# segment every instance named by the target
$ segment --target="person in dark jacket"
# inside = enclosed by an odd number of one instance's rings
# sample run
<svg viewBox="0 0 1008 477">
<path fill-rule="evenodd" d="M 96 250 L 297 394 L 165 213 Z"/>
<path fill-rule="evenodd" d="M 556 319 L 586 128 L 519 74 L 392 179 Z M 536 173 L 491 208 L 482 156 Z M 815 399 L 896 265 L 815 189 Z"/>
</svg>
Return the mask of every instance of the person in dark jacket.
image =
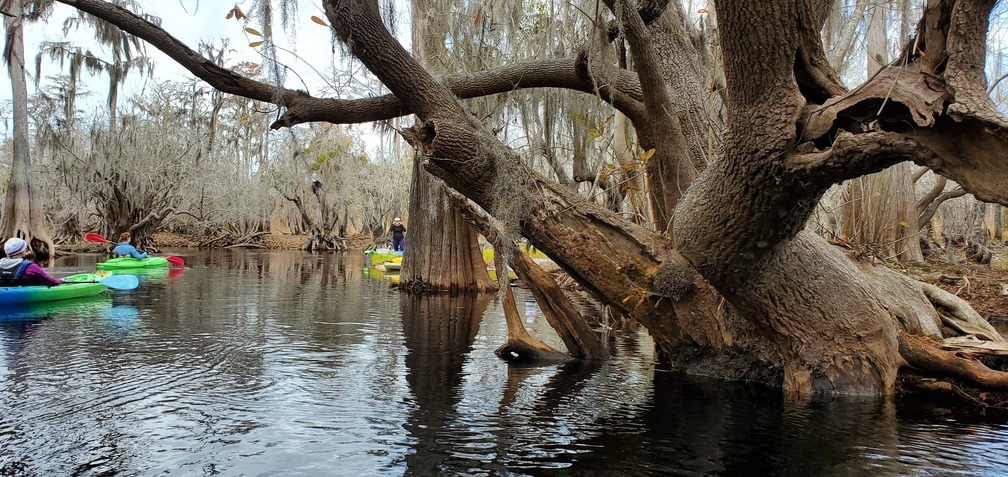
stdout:
<svg viewBox="0 0 1008 477">
<path fill-rule="evenodd" d="M 6 241 L 4 245 L 5 258 L 0 259 L 0 286 L 40 285 L 54 286 L 63 283 L 62 279 L 55 278 L 49 275 L 33 262 L 24 258 L 27 252 L 27 242 L 19 237 L 13 237 Z"/>
<path fill-rule="evenodd" d="M 389 231 L 392 236 L 393 250 L 396 251 L 404 251 L 406 229 L 404 225 L 402 225 L 400 217 L 395 217 Z"/>
<path fill-rule="evenodd" d="M 148 253 L 137 250 L 130 242 L 131 236 L 129 232 L 123 232 L 120 236 L 120 242 L 113 250 L 113 257 L 131 257 L 142 260 L 148 257 Z"/>
</svg>

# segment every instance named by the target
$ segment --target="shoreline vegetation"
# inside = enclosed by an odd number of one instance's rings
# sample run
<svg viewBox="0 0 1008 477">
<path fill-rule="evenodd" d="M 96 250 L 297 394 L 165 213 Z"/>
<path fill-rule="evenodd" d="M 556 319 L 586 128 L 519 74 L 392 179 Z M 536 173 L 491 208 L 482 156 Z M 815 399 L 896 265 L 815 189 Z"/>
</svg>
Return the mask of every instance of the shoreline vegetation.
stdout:
<svg viewBox="0 0 1008 477">
<path fill-rule="evenodd" d="M 995 256 L 990 266 L 976 265 L 960 256 L 953 264 L 942 261 L 932 261 L 910 264 L 906 263 L 878 264 L 888 266 L 917 279 L 937 286 L 969 301 L 979 314 L 1001 330 L 1003 334 L 1008 330 L 1008 242 L 992 242 L 989 246 Z M 283 233 L 266 233 L 258 237 L 254 243 L 223 248 L 251 248 L 269 250 L 301 250 L 308 240 L 307 235 Z M 153 250 L 165 248 L 220 248 L 216 247 L 200 247 L 208 238 L 169 232 L 153 233 Z M 108 249 L 108 245 L 87 242 L 82 239 L 78 242 L 61 244 L 57 249 L 61 256 L 81 253 L 103 253 Z M 355 236 L 346 238 L 347 253 L 361 253 L 374 243 L 369 236 Z"/>
</svg>

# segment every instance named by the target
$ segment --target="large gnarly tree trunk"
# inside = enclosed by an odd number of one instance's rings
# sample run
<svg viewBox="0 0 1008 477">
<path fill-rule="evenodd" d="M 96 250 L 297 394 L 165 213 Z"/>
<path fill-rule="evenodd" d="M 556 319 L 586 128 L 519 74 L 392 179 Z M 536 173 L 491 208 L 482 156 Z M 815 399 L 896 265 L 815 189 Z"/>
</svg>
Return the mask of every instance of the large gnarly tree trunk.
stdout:
<svg viewBox="0 0 1008 477">
<path fill-rule="evenodd" d="M 407 242 L 399 288 L 414 292 L 441 291 L 469 291 L 482 292 L 496 290 L 498 286 L 489 278 L 478 243 L 478 235 L 464 219 L 460 212 L 450 207 L 438 180 L 422 167 L 423 158 L 415 157 L 411 180 Z M 431 32 L 426 36 L 421 36 L 427 15 L 434 15 L 429 2 L 413 0 L 414 36 L 414 56 L 429 67 L 447 55 L 444 46 L 445 32 Z"/>
<path fill-rule="evenodd" d="M 288 90 L 281 92 L 289 107 L 285 120 L 312 117 L 355 122 L 380 110 L 392 115 L 414 112 L 420 120 L 410 134 L 432 173 L 497 217 L 516 217 L 519 230 L 591 291 L 647 327 L 667 357 L 678 357 L 680 368 L 736 379 L 758 380 L 778 384 L 788 393 L 876 393 L 892 391 L 898 367 L 907 363 L 936 374 L 972 372 L 975 383 L 993 382 L 970 367 L 953 368 L 947 360 L 925 360 L 928 345 L 905 337 L 935 334 L 937 316 L 961 317 L 996 340 L 999 336 L 961 300 L 891 271 L 854 262 L 801 228 L 823 192 L 832 184 L 909 160 L 956 180 L 982 200 L 1008 203 L 1007 121 L 985 97 L 982 69 L 984 37 L 992 3 L 932 0 L 927 15 L 938 17 L 921 25 L 917 49 L 858 89 L 846 94 L 826 60 L 819 37 L 824 13 L 803 0 L 753 2 L 726 0 L 717 6 L 725 69 L 726 134 L 720 156 L 700 174 L 676 208 L 674 242 L 632 224 L 521 167 L 516 156 L 460 105 L 454 93 L 459 83 L 438 83 L 418 65 L 383 27 L 374 0 L 326 0 L 323 7 L 341 40 L 396 96 L 396 100 L 316 101 Z M 621 18 L 642 81 L 640 95 L 607 80 L 604 97 L 621 106 L 632 120 L 662 118 L 672 100 L 661 82 L 641 17 L 627 0 Z M 219 88 L 257 98 L 266 97 L 267 85 L 215 70 L 162 31 L 95 0 L 61 0 L 112 19 L 171 53 L 173 58 Z M 585 81 L 574 79 L 564 83 L 581 90 Z M 892 107 L 877 113 L 884 98 Z M 864 128 L 872 120 L 879 130 Z M 651 122 L 655 128 L 671 123 Z"/>
<path fill-rule="evenodd" d="M 11 176 L 7 186 L 4 206 L 3 225 L 0 231 L 3 235 L 2 241 L 15 236 L 24 238 L 37 256 L 52 256 L 55 252 L 54 245 L 44 225 L 44 214 L 41 201 L 31 186 L 31 166 L 29 140 L 27 85 L 25 79 L 25 63 L 23 37 L 24 24 L 23 13 L 24 8 L 21 0 L 14 0 L 9 3 L 11 16 L 4 16 L 6 35 L 4 54 L 11 83 L 13 114 L 12 136 L 13 142 Z"/>
<path fill-rule="evenodd" d="M 823 137 L 807 127 L 794 127 L 814 83 L 794 85 L 791 70 L 804 67 L 793 60 L 816 47 L 800 29 L 795 36 L 785 25 L 795 22 L 815 26 L 817 12 L 803 2 L 770 4 L 722 2 L 718 14 L 725 54 L 730 114 L 723 159 L 704 172 L 685 197 L 676 215 L 676 238 L 681 252 L 733 303 L 758 326 L 766 330 L 783 357 L 785 390 L 799 392 L 842 389 L 848 392 L 890 390 L 898 367 L 904 362 L 897 346 L 899 330 L 933 330 L 933 305 L 908 280 L 899 294 L 881 294 L 878 290 L 889 290 L 901 280 L 866 280 L 866 272 L 831 260 L 822 242 L 798 232 L 823 190 L 820 184 L 850 175 L 861 175 L 904 158 L 938 166 L 954 176 L 971 175 L 972 168 L 960 168 L 962 157 L 944 148 L 941 155 L 897 134 L 868 132 L 855 135 L 840 132 L 829 142 L 793 147 L 803 139 L 794 135 L 801 131 L 807 139 Z M 929 88 L 893 96 L 923 117 L 917 126 L 928 126 L 941 109 L 923 111 L 917 97 L 934 96 Z M 971 36 L 966 41 L 981 42 L 986 26 L 964 13 L 947 33 Z M 757 65 L 747 61 L 741 51 L 768 51 Z M 750 18 L 773 18 L 766 29 L 753 29 Z M 812 330 L 817 336 L 850 337 L 851 342 L 833 343 L 807 334 Z M 868 100 L 872 88 L 863 88 L 847 97 Z M 880 92 L 883 84 L 892 88 L 892 78 L 875 76 Z M 721 233 L 725 228 L 744 231 L 731 237 Z M 922 31 L 935 37 L 942 31 Z M 1004 194 L 985 190 L 1005 200 Z M 843 120 L 858 118 L 857 111 Z M 709 204 L 732 204 L 720 208 Z M 964 101 L 977 98 L 966 94 Z"/>
<path fill-rule="evenodd" d="M 516 206 L 533 211 L 518 223 L 534 243 L 571 270 L 589 288 L 643 321 L 665 350 L 680 348 L 684 342 L 703 343 L 713 351 L 741 348 L 751 367 L 727 371 L 738 378 L 763 366 L 780 373 L 776 380 L 789 393 L 890 391 L 902 361 L 897 344 L 899 327 L 925 332 L 935 329 L 933 306 L 915 283 L 881 271 L 861 269 L 818 239 L 800 231 L 822 193 L 835 181 L 875 171 L 905 159 L 940 167 L 962 176 L 953 154 L 944 165 L 935 154 L 894 133 L 839 134 L 829 151 L 818 152 L 812 144 L 795 149 L 805 94 L 821 101 L 844 91 L 825 61 L 818 35 L 823 13 L 802 2 L 723 3 L 719 16 L 726 61 L 728 122 L 723 157 L 704 171 L 676 209 L 674 237 L 685 258 L 739 311 L 742 320 L 723 319 L 713 307 L 694 307 L 695 314 L 677 313 L 671 323 L 672 310 L 705 295 L 702 281 L 661 240 L 572 198 L 537 178 L 514 172 L 514 156 L 460 108 L 453 95 L 410 62 L 363 4 L 345 1 L 326 3 L 327 14 L 343 40 L 421 120 L 414 137 L 429 157 L 431 171 L 496 215 L 513 217 Z M 499 175 L 513 176 L 512 188 L 538 191 L 529 203 L 501 203 L 492 184 L 500 184 Z M 632 42 L 638 65 L 653 72 L 646 41 Z M 642 90 L 667 104 L 661 89 L 642 79 Z M 574 242 L 593 243 L 596 253 L 575 251 L 563 245 Z M 628 35 L 642 30 L 637 21 L 623 9 Z M 759 62 L 752 61 L 750 51 L 766 52 Z M 651 117 L 666 113 L 648 106 Z M 892 297 L 879 290 L 900 291 Z"/>
</svg>

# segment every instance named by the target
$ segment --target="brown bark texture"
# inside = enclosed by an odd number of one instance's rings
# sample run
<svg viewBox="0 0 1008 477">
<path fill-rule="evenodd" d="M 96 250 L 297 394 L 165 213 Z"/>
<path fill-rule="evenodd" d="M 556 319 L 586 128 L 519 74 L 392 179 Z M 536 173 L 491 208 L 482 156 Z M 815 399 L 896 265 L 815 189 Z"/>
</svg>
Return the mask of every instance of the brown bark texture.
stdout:
<svg viewBox="0 0 1008 477">
<path fill-rule="evenodd" d="M 13 115 L 12 133 L 13 139 L 11 174 L 6 190 L 0 241 L 12 237 L 24 238 L 29 244 L 30 250 L 37 256 L 47 257 L 55 254 L 55 247 L 44 225 L 44 212 L 41 201 L 31 186 L 31 163 L 30 159 L 27 86 L 25 79 L 25 62 L 23 36 L 24 20 L 20 14 L 24 8 L 21 0 L 13 0 L 9 5 L 11 16 L 4 15 L 6 38 L 3 56 L 7 65 L 11 84 Z"/>
</svg>

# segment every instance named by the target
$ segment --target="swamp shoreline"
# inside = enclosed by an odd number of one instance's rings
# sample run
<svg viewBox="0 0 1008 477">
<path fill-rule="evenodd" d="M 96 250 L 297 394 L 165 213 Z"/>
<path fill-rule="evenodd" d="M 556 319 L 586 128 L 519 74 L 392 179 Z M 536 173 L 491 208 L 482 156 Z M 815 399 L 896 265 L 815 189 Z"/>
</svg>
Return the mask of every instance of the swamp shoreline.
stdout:
<svg viewBox="0 0 1008 477">
<path fill-rule="evenodd" d="M 969 262 L 963 257 L 958 257 L 958 262 L 954 264 L 938 261 L 911 264 L 903 263 L 883 264 L 917 279 L 940 287 L 969 301 L 978 312 L 994 325 L 1002 329 L 1008 325 L 1008 242 L 992 242 L 989 246 L 994 255 L 992 266 L 977 265 Z M 307 242 L 307 235 L 270 233 L 260 236 L 255 243 L 235 247 L 268 249 L 273 250 L 298 250 Z M 167 232 L 154 233 L 152 250 L 195 248 L 207 238 Z M 108 245 L 82 241 L 81 242 L 60 244 L 57 249 L 59 255 L 79 253 L 102 253 L 110 249 Z M 348 252 L 361 252 L 374 243 L 367 235 L 347 238 Z"/>
</svg>

